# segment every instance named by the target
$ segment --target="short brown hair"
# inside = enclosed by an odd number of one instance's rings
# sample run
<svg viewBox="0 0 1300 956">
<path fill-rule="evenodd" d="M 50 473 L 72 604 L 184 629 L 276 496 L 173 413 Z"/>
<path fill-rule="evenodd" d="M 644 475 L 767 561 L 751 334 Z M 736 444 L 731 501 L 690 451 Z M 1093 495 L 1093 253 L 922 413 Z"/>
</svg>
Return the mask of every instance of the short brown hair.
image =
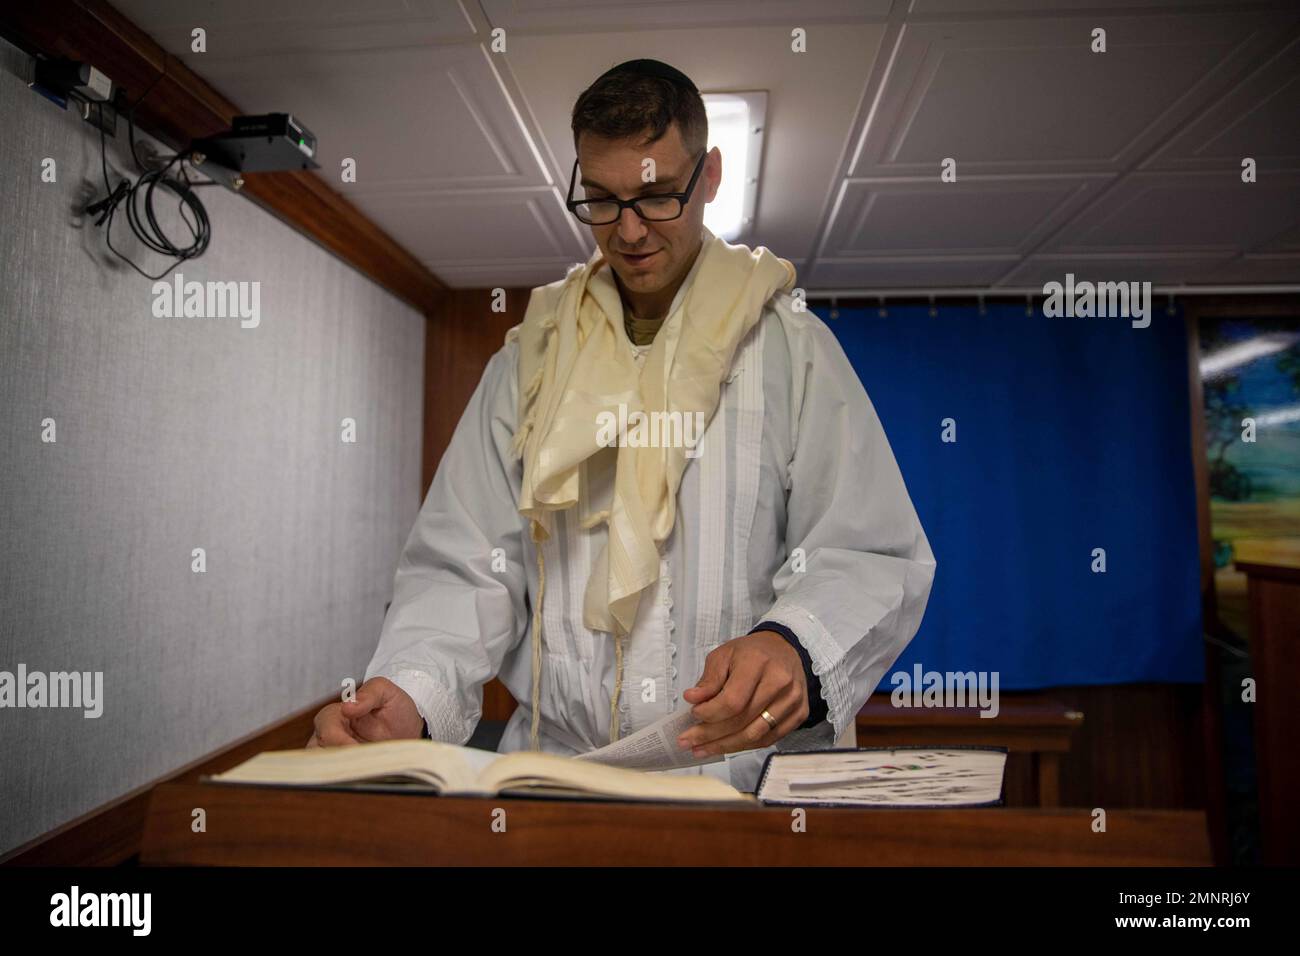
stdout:
<svg viewBox="0 0 1300 956">
<path fill-rule="evenodd" d="M 572 113 L 572 125 L 575 152 L 582 131 L 605 138 L 624 139 L 644 135 L 643 144 L 657 142 L 667 131 L 671 123 L 676 122 L 687 154 L 694 157 L 706 149 L 708 137 L 708 121 L 703 101 L 698 91 L 662 77 L 632 72 L 615 72 L 601 77 L 579 96 Z"/>
</svg>

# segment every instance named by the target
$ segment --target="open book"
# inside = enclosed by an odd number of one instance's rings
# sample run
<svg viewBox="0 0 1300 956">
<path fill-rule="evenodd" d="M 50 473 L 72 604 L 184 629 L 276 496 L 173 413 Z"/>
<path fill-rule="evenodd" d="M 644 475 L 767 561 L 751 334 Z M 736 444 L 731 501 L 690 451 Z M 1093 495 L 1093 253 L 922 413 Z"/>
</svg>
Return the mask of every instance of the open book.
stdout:
<svg viewBox="0 0 1300 956">
<path fill-rule="evenodd" d="M 951 746 L 923 748 L 873 748 L 775 753 L 766 760 L 756 795 L 760 802 L 771 805 L 812 806 L 848 806 L 894 808 L 947 808 L 995 806 L 1003 804 L 1003 786 L 1007 749 L 1000 747 Z"/>
<path fill-rule="evenodd" d="M 756 800 L 715 777 L 705 775 L 681 776 L 648 773 L 554 754 L 526 752 L 503 754 L 428 740 L 396 740 L 339 747 L 264 752 L 226 772 L 207 778 L 219 783 L 428 792 L 459 796 L 511 795 L 595 799 L 754 804 Z"/>
</svg>

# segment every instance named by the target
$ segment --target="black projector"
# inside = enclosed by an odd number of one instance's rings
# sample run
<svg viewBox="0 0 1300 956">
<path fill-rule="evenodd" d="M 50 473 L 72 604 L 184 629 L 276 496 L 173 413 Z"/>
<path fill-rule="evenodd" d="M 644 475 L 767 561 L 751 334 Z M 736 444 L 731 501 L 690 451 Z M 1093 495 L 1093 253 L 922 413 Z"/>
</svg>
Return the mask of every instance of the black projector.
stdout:
<svg viewBox="0 0 1300 956">
<path fill-rule="evenodd" d="M 239 173 L 267 172 L 319 168 L 314 159 L 317 144 L 316 137 L 289 114 L 274 113 L 258 116 L 242 116 L 234 118 L 230 132 L 194 141 L 191 149 L 213 162 Z"/>
</svg>

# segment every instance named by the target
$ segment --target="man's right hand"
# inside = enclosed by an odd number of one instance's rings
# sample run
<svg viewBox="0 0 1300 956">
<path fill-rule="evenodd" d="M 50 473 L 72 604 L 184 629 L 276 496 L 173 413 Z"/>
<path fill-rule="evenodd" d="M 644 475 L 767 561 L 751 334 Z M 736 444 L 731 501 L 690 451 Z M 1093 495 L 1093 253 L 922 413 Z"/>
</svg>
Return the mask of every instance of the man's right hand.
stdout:
<svg viewBox="0 0 1300 956">
<path fill-rule="evenodd" d="M 313 735 L 305 747 L 336 746 L 403 738 L 419 738 L 423 736 L 424 722 L 410 696 L 390 680 L 376 676 L 356 690 L 355 700 L 327 705 L 316 715 Z"/>
</svg>

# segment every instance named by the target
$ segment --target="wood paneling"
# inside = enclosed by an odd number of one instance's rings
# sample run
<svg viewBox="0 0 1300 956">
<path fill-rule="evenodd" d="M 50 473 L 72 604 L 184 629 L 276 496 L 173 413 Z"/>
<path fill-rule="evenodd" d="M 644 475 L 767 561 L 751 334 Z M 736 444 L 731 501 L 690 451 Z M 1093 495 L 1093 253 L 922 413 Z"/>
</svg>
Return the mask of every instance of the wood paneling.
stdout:
<svg viewBox="0 0 1300 956">
<path fill-rule="evenodd" d="M 451 290 L 428 319 L 426 340 L 422 498 L 431 484 L 437 467 L 468 401 L 479 382 L 488 359 L 503 346 L 505 331 L 522 321 L 530 296 L 530 289 L 505 289 L 505 312 L 492 311 L 493 296 L 491 289 Z M 485 685 L 482 719 L 505 721 L 517 706 L 513 697 L 501 682 L 495 678 Z"/>
<path fill-rule="evenodd" d="M 1202 684 L 1133 684 L 1045 688 L 1044 693 L 1085 714 L 1085 721 L 1075 737 L 1070 752 L 1061 757 L 1061 801 L 1064 806 L 1182 808 L 1205 807 L 1205 756 L 1201 718 Z"/>
<path fill-rule="evenodd" d="M 1291 685 L 1300 671 L 1300 538 L 1238 541 L 1236 566 L 1248 576 L 1251 659 L 1256 685 L 1254 719 L 1262 864 L 1269 865 L 1293 865 L 1300 861 L 1300 824 L 1295 817 L 1295 799 L 1300 790 L 1300 754 L 1291 735 L 1300 732 L 1300 706 Z"/>
<path fill-rule="evenodd" d="M 437 309 L 429 315 L 426 342 L 423 471 L 422 494 L 427 493 L 439 462 L 488 361 L 503 345 L 506 332 L 522 321 L 530 296 L 530 289 L 505 289 L 504 312 L 494 312 L 492 289 L 449 290 Z"/>
</svg>

